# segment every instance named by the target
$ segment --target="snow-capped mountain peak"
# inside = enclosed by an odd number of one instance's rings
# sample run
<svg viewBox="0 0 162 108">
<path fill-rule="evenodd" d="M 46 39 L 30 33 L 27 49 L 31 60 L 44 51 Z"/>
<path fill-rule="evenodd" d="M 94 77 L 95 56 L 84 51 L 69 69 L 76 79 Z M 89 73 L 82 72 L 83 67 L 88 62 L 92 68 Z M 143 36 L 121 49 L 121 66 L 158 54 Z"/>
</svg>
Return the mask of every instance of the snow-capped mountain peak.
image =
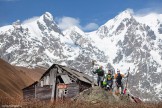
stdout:
<svg viewBox="0 0 162 108">
<path fill-rule="evenodd" d="M 73 26 L 63 31 L 64 34 L 66 35 L 70 35 L 72 33 L 76 32 L 80 34 L 81 35 L 85 35 L 85 34 L 80 28 L 76 26 Z"/>
<path fill-rule="evenodd" d="M 79 70 L 90 74 L 92 68 L 91 63 L 92 60 L 97 60 L 99 64 L 101 64 L 106 67 L 113 70 L 119 67 L 123 74 L 127 72 L 128 67 L 131 67 L 130 76 L 129 87 L 128 87 L 131 93 L 143 99 L 158 100 L 162 99 L 162 91 L 159 90 L 162 84 L 161 80 L 162 72 L 161 65 L 162 57 L 162 30 L 161 15 L 135 16 L 131 10 L 127 9 L 126 11 L 122 12 L 114 18 L 108 21 L 100 27 L 98 30 L 86 33 L 79 28 L 75 26 L 71 27 L 65 31 L 61 31 L 54 20 L 53 16 L 47 12 L 41 16 L 33 19 L 35 20 L 21 24 L 19 21 L 11 25 L 0 28 L 0 56 L 11 64 L 16 65 L 30 67 L 34 67 L 38 65 L 49 67 L 54 63 L 63 64 L 73 67 Z M 150 22 L 154 22 L 151 26 Z M 139 92 L 142 94 L 139 96 Z"/>
<path fill-rule="evenodd" d="M 20 20 L 18 20 L 12 23 L 13 26 L 20 25 L 20 23 L 21 25 Z"/>
<path fill-rule="evenodd" d="M 131 18 L 132 17 L 134 13 L 133 10 L 129 9 L 128 9 L 124 11 L 120 13 L 118 13 L 120 14 L 116 16 L 115 19 L 122 18 Z"/>
<path fill-rule="evenodd" d="M 53 15 L 51 13 L 47 12 L 46 11 L 44 15 L 41 15 L 45 18 L 43 19 L 48 19 L 49 21 L 53 21 L 54 19 L 53 20 Z"/>
<path fill-rule="evenodd" d="M 111 37 L 115 32 L 117 36 L 118 35 L 122 33 L 121 31 L 123 31 L 123 35 L 124 33 L 123 29 L 128 28 L 126 27 L 130 25 L 130 22 L 134 21 L 135 22 L 134 16 L 133 15 L 133 11 L 129 9 L 126 10 L 120 13 L 115 18 L 111 19 L 104 24 L 100 27 L 99 28 L 96 32 L 101 38 L 106 37 Z"/>
<path fill-rule="evenodd" d="M 114 24 L 115 23 L 119 23 L 123 20 L 127 18 L 129 19 L 133 17 L 133 11 L 130 9 L 128 9 L 120 13 L 118 14 L 120 15 L 118 15 L 114 18 L 105 23 L 104 25 L 109 26 Z"/>
</svg>

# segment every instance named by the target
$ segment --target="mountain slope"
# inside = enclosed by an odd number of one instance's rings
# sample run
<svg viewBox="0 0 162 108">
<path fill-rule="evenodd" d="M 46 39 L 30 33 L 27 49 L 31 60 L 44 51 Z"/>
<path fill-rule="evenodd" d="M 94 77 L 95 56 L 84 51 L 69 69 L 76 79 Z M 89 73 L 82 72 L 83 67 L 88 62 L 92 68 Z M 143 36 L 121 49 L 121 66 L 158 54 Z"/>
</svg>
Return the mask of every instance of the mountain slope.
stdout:
<svg viewBox="0 0 162 108">
<path fill-rule="evenodd" d="M 33 84 L 33 80 L 23 73 L 17 70 L 11 65 L 4 61 L 5 60 L 0 59 L 0 95 L 2 96 L 13 97 L 18 96 L 22 96 L 22 91 L 21 89 L 31 84 L 32 82 Z"/>
<path fill-rule="evenodd" d="M 18 66 L 14 66 L 16 70 L 17 70 L 25 74 L 26 75 L 28 75 L 26 76 L 30 78 L 34 81 L 38 81 L 41 77 L 43 74 L 47 69 L 39 67 L 31 68 L 22 67 Z"/>
</svg>

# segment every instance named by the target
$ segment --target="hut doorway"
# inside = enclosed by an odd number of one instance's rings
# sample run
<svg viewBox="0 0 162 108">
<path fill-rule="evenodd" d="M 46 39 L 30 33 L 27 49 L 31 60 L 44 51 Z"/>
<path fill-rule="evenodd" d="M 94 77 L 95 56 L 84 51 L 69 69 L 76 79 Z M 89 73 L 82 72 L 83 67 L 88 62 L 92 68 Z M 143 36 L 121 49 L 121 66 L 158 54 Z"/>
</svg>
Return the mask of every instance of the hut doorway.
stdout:
<svg viewBox="0 0 162 108">
<path fill-rule="evenodd" d="M 67 89 L 67 85 L 63 83 L 62 84 L 58 84 L 57 87 L 57 98 L 62 100 L 66 97 Z"/>
</svg>

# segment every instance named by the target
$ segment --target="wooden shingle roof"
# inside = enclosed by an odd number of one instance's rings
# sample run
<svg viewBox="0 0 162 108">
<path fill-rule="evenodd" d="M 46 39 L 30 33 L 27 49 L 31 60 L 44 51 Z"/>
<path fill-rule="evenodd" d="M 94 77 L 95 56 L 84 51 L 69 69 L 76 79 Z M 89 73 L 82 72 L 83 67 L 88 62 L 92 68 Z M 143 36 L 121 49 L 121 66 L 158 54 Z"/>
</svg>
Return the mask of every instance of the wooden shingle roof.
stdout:
<svg viewBox="0 0 162 108">
<path fill-rule="evenodd" d="M 64 66 L 56 64 L 53 64 L 42 76 L 40 79 L 40 80 L 46 75 L 50 72 L 51 69 L 57 67 L 61 69 L 61 70 L 65 70 L 66 72 L 71 74 L 80 80 L 87 83 L 91 84 L 92 83 L 92 79 L 89 75 L 85 74 L 82 72 L 80 72 L 74 69 Z"/>
</svg>

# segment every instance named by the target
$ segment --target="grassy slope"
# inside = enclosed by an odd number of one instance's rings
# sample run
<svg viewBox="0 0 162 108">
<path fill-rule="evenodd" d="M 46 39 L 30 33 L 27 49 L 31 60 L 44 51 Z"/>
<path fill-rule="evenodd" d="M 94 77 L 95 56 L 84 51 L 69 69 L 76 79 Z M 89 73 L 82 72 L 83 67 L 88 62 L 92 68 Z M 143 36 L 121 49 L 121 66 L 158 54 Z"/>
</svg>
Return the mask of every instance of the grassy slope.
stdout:
<svg viewBox="0 0 162 108">
<path fill-rule="evenodd" d="M 30 77 L 23 73 L 24 72 L 19 71 L 13 67 L 13 66 L 1 59 L 0 60 L 0 96 L 5 96 L 9 97 L 22 96 L 22 93 L 21 89 L 31 84 L 32 82 L 33 84 L 33 80 Z"/>
<path fill-rule="evenodd" d="M 14 67 L 21 72 L 25 74 L 31 78 L 32 80 L 37 81 L 38 81 L 43 74 L 47 69 L 39 67 L 32 69 L 31 69 L 24 67 L 16 67 L 18 66 Z"/>
</svg>

